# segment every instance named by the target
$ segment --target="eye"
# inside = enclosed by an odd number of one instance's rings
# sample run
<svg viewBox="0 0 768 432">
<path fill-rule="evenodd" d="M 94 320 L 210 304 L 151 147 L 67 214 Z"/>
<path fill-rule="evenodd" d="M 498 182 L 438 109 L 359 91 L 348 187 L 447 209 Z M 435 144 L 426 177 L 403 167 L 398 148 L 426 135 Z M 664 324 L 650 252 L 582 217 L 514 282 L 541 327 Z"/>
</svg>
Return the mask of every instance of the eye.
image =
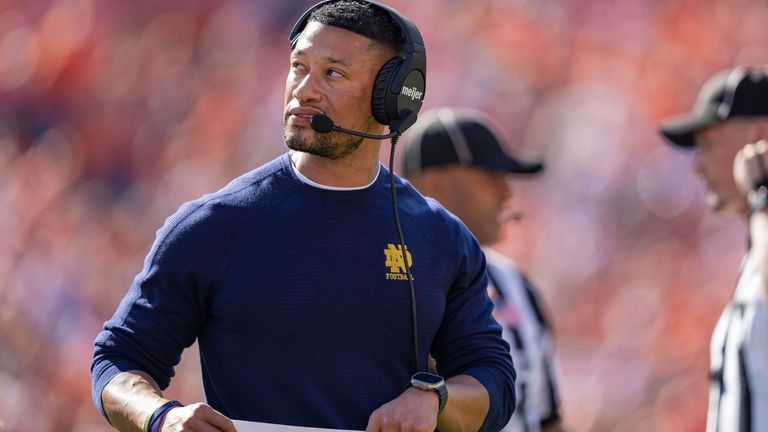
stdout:
<svg viewBox="0 0 768 432">
<path fill-rule="evenodd" d="M 329 69 L 326 74 L 330 77 L 335 78 L 342 78 L 345 76 L 339 70 L 335 69 Z"/>
<path fill-rule="evenodd" d="M 305 70 L 306 68 L 304 64 L 300 62 L 296 61 L 292 61 L 291 64 L 292 69 L 297 70 Z"/>
</svg>

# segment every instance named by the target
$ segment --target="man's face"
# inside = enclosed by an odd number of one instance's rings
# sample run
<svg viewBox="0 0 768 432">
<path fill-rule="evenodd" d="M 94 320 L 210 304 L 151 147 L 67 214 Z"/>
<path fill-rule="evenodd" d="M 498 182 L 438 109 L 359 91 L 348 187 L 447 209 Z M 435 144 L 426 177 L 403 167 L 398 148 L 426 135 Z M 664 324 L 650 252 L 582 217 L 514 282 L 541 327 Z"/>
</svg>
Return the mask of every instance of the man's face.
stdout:
<svg viewBox="0 0 768 432">
<path fill-rule="evenodd" d="M 389 49 L 365 37 L 343 29 L 310 21 L 301 34 L 291 55 L 291 64 L 286 82 L 283 128 L 284 140 L 289 148 L 333 159 L 340 159 L 354 152 L 361 145 L 362 139 L 334 132 L 326 134 L 315 132 L 310 125 L 312 115 L 325 114 L 341 127 L 367 132 L 380 131 L 382 127 L 372 118 L 371 101 L 374 80 L 381 67 L 393 54 Z"/>
<path fill-rule="evenodd" d="M 450 166 L 444 168 L 446 185 L 442 188 L 444 197 L 435 197 L 461 219 L 482 245 L 491 244 L 499 240 L 502 220 L 504 215 L 505 205 L 511 196 L 511 190 L 507 173 L 500 171 L 491 171 L 483 169 L 460 166 Z"/>
<path fill-rule="evenodd" d="M 738 151 L 747 141 L 746 127 L 737 121 L 730 120 L 708 128 L 695 135 L 695 145 L 694 168 L 695 172 L 704 182 L 706 189 L 706 202 L 712 210 L 742 213 L 746 211 L 744 201 L 734 180 L 733 169 L 734 157 Z"/>
</svg>

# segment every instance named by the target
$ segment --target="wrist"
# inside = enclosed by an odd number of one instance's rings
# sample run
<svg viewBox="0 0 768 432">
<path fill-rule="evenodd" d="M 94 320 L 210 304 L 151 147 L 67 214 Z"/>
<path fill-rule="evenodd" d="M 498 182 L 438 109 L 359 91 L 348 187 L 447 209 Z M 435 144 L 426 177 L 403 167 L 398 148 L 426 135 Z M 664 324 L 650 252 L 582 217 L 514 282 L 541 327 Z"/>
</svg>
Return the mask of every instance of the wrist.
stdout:
<svg viewBox="0 0 768 432">
<path fill-rule="evenodd" d="M 158 432 L 160 429 L 160 425 L 169 411 L 174 408 L 183 406 L 180 402 L 175 400 L 170 400 L 160 406 L 152 413 L 147 417 L 142 428 L 142 432 Z"/>
<path fill-rule="evenodd" d="M 438 399 L 438 406 L 437 413 L 440 414 L 447 403 L 448 397 L 447 388 L 444 379 L 440 376 L 435 374 L 423 372 L 418 372 L 411 377 L 411 386 L 421 391 L 427 391 L 435 394 Z"/>
<path fill-rule="evenodd" d="M 438 412 L 439 408 L 439 397 L 438 393 L 434 391 L 421 389 L 413 386 L 409 386 L 405 391 L 410 392 L 420 398 L 423 398 L 429 400 L 429 403 L 434 406 L 435 411 Z"/>
</svg>

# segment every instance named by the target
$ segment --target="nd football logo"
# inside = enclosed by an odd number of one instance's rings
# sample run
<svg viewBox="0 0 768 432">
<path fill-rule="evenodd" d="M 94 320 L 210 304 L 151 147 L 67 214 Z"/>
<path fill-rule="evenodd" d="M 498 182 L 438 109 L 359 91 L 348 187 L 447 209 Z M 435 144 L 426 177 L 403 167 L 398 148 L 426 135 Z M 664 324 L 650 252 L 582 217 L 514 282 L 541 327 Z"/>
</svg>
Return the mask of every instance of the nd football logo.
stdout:
<svg viewBox="0 0 768 432">
<path fill-rule="evenodd" d="M 385 266 L 389 268 L 389 272 L 386 275 L 386 279 L 391 280 L 407 280 L 407 275 L 401 245 L 387 244 L 387 249 L 384 249 L 385 259 Z M 412 256 L 410 251 L 406 251 L 408 269 L 412 268 Z"/>
</svg>

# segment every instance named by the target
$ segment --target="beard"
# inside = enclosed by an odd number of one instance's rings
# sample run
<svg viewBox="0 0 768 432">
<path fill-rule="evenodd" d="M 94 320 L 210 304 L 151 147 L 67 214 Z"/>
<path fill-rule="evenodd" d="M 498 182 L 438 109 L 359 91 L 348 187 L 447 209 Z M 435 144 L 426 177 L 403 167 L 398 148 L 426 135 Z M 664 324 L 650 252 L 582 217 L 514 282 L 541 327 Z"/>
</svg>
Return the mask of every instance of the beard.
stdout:
<svg viewBox="0 0 768 432">
<path fill-rule="evenodd" d="M 333 160 L 339 160 L 355 152 L 362 145 L 363 138 L 348 135 L 337 132 L 324 133 L 320 133 L 310 129 L 310 133 L 301 133 L 301 129 L 294 129 L 294 133 L 289 133 L 287 123 L 287 115 L 283 122 L 283 139 L 288 148 L 293 150 L 307 153 Z M 370 118 L 364 131 L 368 132 L 373 124 L 373 119 Z"/>
</svg>

